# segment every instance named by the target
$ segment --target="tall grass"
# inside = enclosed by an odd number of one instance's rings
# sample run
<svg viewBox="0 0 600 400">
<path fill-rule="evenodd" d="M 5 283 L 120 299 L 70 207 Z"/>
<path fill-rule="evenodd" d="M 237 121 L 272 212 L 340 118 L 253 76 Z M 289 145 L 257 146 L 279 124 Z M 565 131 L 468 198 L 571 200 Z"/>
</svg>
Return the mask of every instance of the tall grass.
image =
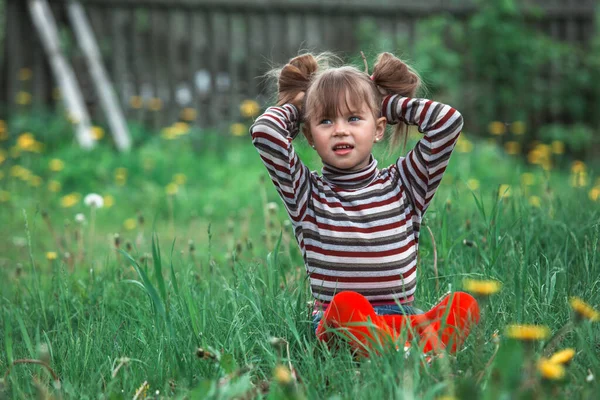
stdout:
<svg viewBox="0 0 600 400">
<path fill-rule="evenodd" d="M 280 203 L 272 186 L 264 184 L 265 197 L 256 196 L 263 168 L 250 144 L 231 140 L 220 157 L 205 151 L 201 158 L 179 143 L 151 143 L 122 160 L 103 147 L 95 151 L 100 171 L 62 173 L 69 191 L 102 188 L 117 198 L 113 208 L 98 210 L 93 244 L 87 245 L 80 258 L 46 257 L 46 252 L 59 250 L 39 210 L 47 212 L 62 245 L 76 249 L 73 233 L 88 234 L 88 224 L 74 229 L 73 214 L 86 209 L 81 204 L 61 209 L 57 195 L 47 196 L 15 179 L 2 184 L 11 192 L 11 203 L 3 205 L 1 295 L 0 372 L 4 374 L 0 398 L 50 398 L 132 398 L 136 396 L 187 398 L 411 398 L 435 399 L 449 394 L 458 398 L 593 398 L 600 370 L 599 325 L 581 320 L 556 343 L 556 348 L 572 347 L 578 351 L 563 380 L 542 379 L 536 365 L 547 341 L 526 344 L 506 338 L 505 327 L 513 323 L 545 325 L 554 333 L 574 318 L 567 299 L 575 295 L 594 305 L 600 304 L 600 266 L 598 248 L 600 241 L 600 209 L 584 189 L 571 188 L 565 173 L 553 172 L 549 176 L 535 171 L 536 185 L 524 187 L 518 183 L 524 167 L 483 143 L 476 153 L 456 153 L 424 222 L 435 238 L 435 244 L 424 228 L 420 240 L 418 307 L 428 309 L 448 290 L 461 290 L 464 277 L 502 281 L 503 290 L 485 301 L 482 321 L 461 352 L 427 362 L 414 347 L 409 353 L 391 350 L 370 359 L 354 359 L 348 350 L 330 351 L 315 339 L 310 320 L 308 287 L 301 259 L 282 208 L 267 207 L 265 202 Z M 22 161 L 32 170 L 44 168 L 49 158 L 60 157 L 68 165 L 77 165 L 85 156 L 68 148 Z M 165 194 L 164 188 L 176 172 L 186 172 L 187 180 L 174 195 Z M 114 185 L 111 171 L 122 166 L 129 168 L 126 186 Z M 122 222 L 140 212 L 148 222 L 129 231 Z M 316 168 L 315 160 L 306 146 L 297 146 L 302 158 Z M 477 178 L 481 187 L 473 193 L 464 186 L 468 178 Z M 141 165 L 150 153 L 159 167 L 148 171 Z M 166 201 L 173 201 L 173 234 Z M 502 183 L 512 184 L 510 196 L 498 189 Z M 542 199 L 539 207 L 528 203 L 531 194 Z M 170 165 L 162 152 L 178 152 Z M 27 362 L 14 364 L 19 360 L 38 360 L 44 364 Z M 437 257 L 437 277 L 434 269 L 434 247 Z M 119 232 L 119 246 L 115 246 L 114 233 Z M 61 379 L 57 384 L 47 366 Z"/>
</svg>

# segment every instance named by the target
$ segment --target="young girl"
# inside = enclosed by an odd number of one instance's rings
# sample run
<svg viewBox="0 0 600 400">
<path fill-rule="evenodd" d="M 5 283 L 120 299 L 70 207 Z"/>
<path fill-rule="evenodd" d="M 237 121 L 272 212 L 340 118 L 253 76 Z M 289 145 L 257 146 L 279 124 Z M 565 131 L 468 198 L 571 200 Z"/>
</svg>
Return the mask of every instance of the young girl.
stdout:
<svg viewBox="0 0 600 400">
<path fill-rule="evenodd" d="M 317 338 L 329 342 L 336 331 L 347 338 L 353 348 L 363 353 L 377 343 L 398 339 L 407 324 L 411 327 L 408 338 L 417 335 L 425 352 L 446 348 L 455 351 L 468 334 L 470 324 L 478 320 L 479 310 L 476 301 L 466 293 L 456 293 L 443 299 L 440 304 L 427 313 L 419 314 L 412 308 L 417 281 L 417 253 L 421 220 L 437 189 L 463 124 L 462 115 L 452 107 L 430 100 L 413 98 L 420 84 L 419 76 L 402 61 L 387 52 L 378 57 L 371 76 L 351 66 L 327 67 L 327 57 L 304 54 L 293 59 L 278 72 L 278 106 L 268 108 L 251 127 L 252 139 L 289 214 L 305 263 L 315 304 L 313 315 Z M 415 125 L 424 136 L 408 154 L 389 167 L 380 169 L 371 153 L 374 144 L 383 140 L 387 124 L 398 125 L 390 143 L 397 143 L 403 126 Z M 299 132 L 301 123 L 303 134 L 323 161 L 322 175 L 310 171 L 295 153 L 292 142 Z"/>
</svg>

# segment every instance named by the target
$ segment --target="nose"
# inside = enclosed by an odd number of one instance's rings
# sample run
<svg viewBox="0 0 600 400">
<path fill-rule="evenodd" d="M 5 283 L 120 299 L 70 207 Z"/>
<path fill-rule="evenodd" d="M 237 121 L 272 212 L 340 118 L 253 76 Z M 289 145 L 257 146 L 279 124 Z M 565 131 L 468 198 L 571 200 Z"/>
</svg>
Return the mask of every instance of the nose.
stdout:
<svg viewBox="0 0 600 400">
<path fill-rule="evenodd" d="M 337 136 L 342 136 L 347 135 L 348 131 L 347 132 L 347 128 L 344 122 L 336 122 L 334 128 L 334 135 Z"/>
</svg>

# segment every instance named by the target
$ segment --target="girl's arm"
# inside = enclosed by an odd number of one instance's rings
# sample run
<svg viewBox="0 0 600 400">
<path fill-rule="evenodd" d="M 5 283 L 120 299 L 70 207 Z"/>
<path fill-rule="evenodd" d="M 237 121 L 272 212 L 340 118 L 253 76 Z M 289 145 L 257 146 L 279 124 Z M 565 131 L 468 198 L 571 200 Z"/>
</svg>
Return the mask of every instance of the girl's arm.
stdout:
<svg viewBox="0 0 600 400">
<path fill-rule="evenodd" d="M 450 106 L 426 99 L 408 98 L 397 95 L 392 95 L 384 98 L 382 111 L 391 125 L 402 121 L 410 125 L 416 125 L 419 131 L 425 135 L 407 155 L 398 159 L 397 164 L 402 182 L 408 189 L 407 193 L 413 204 L 417 214 L 420 218 L 426 210 L 438 187 L 455 144 L 463 126 L 463 119 L 461 114 Z"/>
<path fill-rule="evenodd" d="M 294 105 L 286 104 L 280 107 L 269 107 L 264 114 L 258 117 L 250 129 L 253 143 L 259 154 L 291 218 L 295 221 L 299 221 L 305 212 L 310 189 L 309 170 L 300 160 L 293 148 L 292 141 L 299 132 L 298 110 Z"/>
</svg>

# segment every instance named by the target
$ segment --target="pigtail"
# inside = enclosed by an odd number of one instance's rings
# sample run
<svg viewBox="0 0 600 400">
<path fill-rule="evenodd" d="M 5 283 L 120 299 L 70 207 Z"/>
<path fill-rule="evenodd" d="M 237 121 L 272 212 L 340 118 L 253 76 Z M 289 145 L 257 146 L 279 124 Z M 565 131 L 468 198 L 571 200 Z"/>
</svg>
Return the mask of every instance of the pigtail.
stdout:
<svg viewBox="0 0 600 400">
<path fill-rule="evenodd" d="M 414 98 L 422 83 L 421 79 L 417 72 L 408 65 L 390 53 L 385 52 L 380 54 L 374 66 L 373 73 L 371 78 L 382 95 L 397 94 L 406 97 Z M 390 139 L 390 151 L 399 147 L 399 143 L 403 140 L 403 152 L 406 152 L 406 145 L 408 137 L 408 125 L 404 123 L 398 123 L 395 128 Z"/>
<path fill-rule="evenodd" d="M 311 53 L 298 56 L 292 59 L 280 70 L 278 80 L 278 92 L 277 105 L 281 105 L 292 102 L 298 94 L 307 90 L 311 82 L 312 77 L 318 71 L 318 61 Z"/>
</svg>

